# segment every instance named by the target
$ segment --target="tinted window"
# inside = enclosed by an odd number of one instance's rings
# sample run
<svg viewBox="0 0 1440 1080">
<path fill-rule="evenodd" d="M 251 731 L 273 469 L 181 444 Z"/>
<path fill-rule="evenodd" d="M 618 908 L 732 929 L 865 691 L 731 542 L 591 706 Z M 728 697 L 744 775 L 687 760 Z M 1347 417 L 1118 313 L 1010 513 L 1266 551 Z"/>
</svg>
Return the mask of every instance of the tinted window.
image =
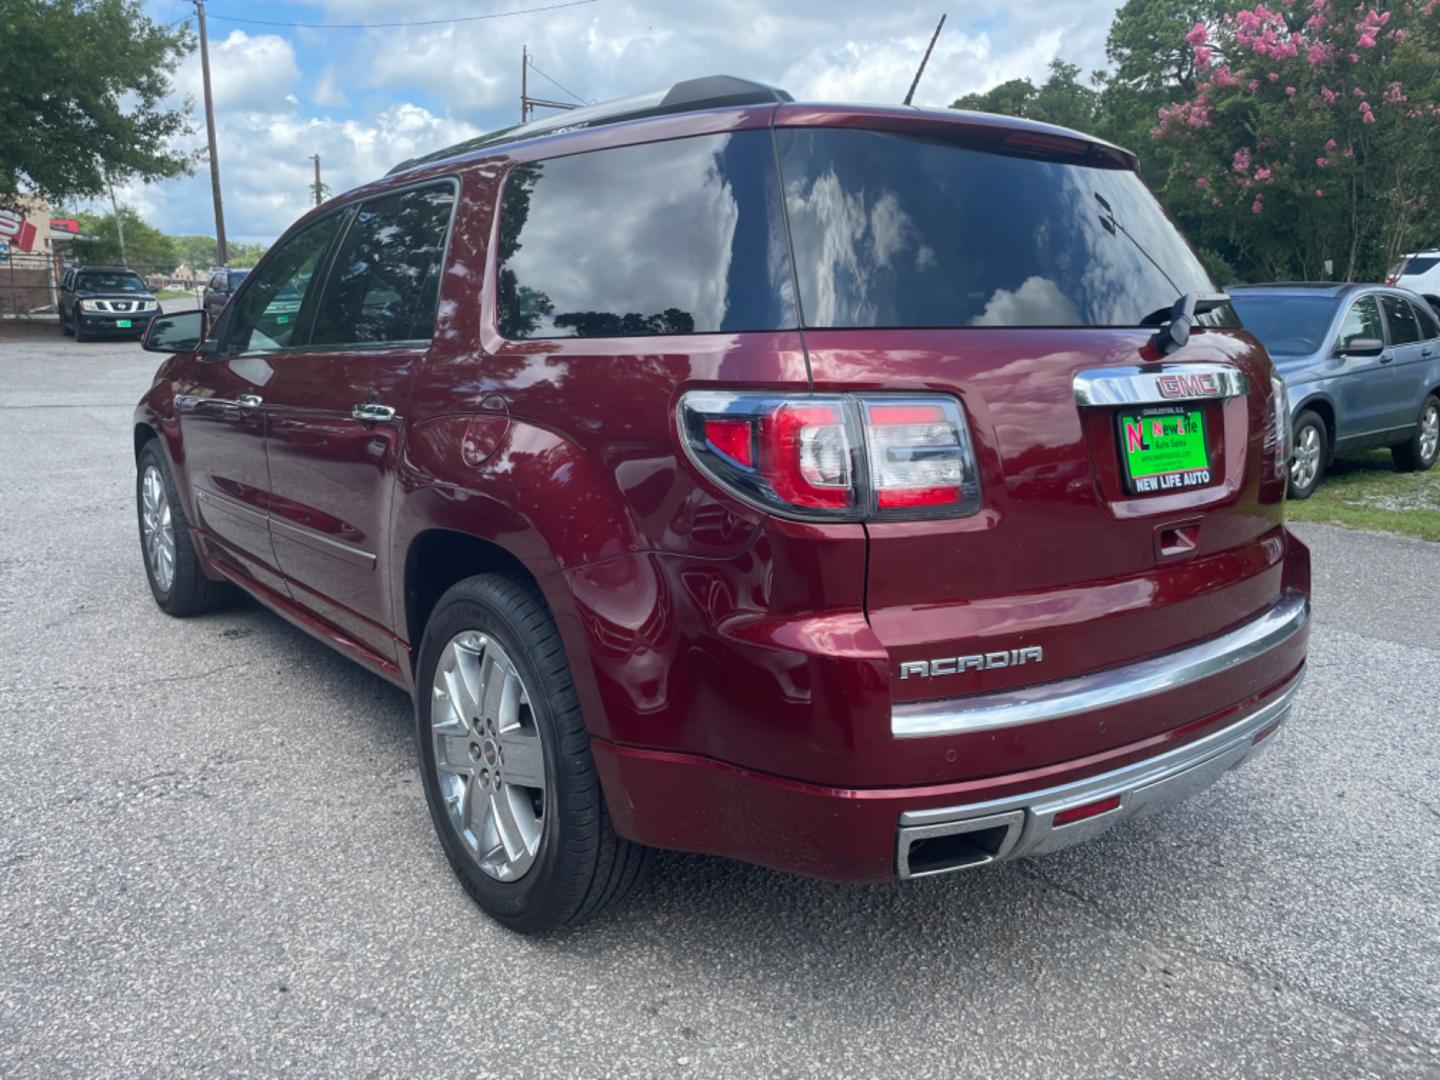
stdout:
<svg viewBox="0 0 1440 1080">
<path fill-rule="evenodd" d="M 1213 283 L 1137 176 L 1131 172 L 977 151 L 934 139 L 871 131 L 813 128 L 776 131 L 804 320 L 810 326 L 847 327 L 888 326 L 1135 325 L 1158 312 L 1167 312 L 1182 291 L 1215 292 Z M 1202 321 L 1234 318 L 1225 310 Z"/>
<path fill-rule="evenodd" d="M 1440 321 L 1426 305 L 1414 304 L 1414 309 L 1419 318 L 1421 325 L 1422 338 L 1428 340 L 1440 337 Z"/>
<path fill-rule="evenodd" d="M 320 345 L 428 340 L 432 337 L 442 259 L 454 196 L 453 187 L 447 186 L 408 191 L 362 203 L 341 243 L 316 314 L 312 344 Z"/>
<path fill-rule="evenodd" d="M 228 286 L 230 290 L 236 289 L 248 273 L 248 270 L 241 270 L 237 271 L 230 271 L 228 274 Z"/>
<path fill-rule="evenodd" d="M 1420 324 L 1414 310 L 1407 301 L 1386 293 L 1382 298 L 1387 321 L 1389 325 L 1392 345 L 1400 345 L 1418 342 L 1421 338 Z"/>
<path fill-rule="evenodd" d="M 1367 295 L 1355 301 L 1347 313 L 1337 337 L 1337 346 L 1341 349 L 1348 348 L 1352 342 L 1358 339 L 1372 339 L 1384 342 L 1385 336 L 1377 301 L 1374 295 Z"/>
<path fill-rule="evenodd" d="M 304 339 L 295 337 L 303 304 L 313 277 L 336 234 L 342 215 L 332 214 L 299 232 L 274 251 L 261 267 L 256 268 L 234 307 L 225 342 L 226 351 L 265 351 L 302 344 Z"/>
<path fill-rule="evenodd" d="M 120 272 L 106 272 L 88 271 L 79 274 L 75 286 L 75 291 L 109 291 L 135 293 L 149 292 L 144 283 L 137 275 Z"/>
<path fill-rule="evenodd" d="M 1302 296 L 1260 293 L 1238 290 L 1231 293 L 1232 304 L 1246 329 L 1256 336 L 1272 355 L 1307 355 L 1320 349 L 1336 308 L 1336 299 L 1326 296 Z M 1378 324 L 1378 308 L 1374 316 Z M 1370 306 L 1376 308 L 1372 300 Z"/>
<path fill-rule="evenodd" d="M 501 224 L 497 299 L 500 331 L 508 338 L 583 337 L 769 330 L 795 326 L 793 292 L 769 131 L 747 131 L 598 151 L 514 167 L 506 182 Z"/>
<path fill-rule="evenodd" d="M 1440 257 L 1418 256 L 1409 260 L 1403 267 L 1403 273 L 1407 275 L 1418 275 L 1426 273 L 1440 264 Z"/>
</svg>

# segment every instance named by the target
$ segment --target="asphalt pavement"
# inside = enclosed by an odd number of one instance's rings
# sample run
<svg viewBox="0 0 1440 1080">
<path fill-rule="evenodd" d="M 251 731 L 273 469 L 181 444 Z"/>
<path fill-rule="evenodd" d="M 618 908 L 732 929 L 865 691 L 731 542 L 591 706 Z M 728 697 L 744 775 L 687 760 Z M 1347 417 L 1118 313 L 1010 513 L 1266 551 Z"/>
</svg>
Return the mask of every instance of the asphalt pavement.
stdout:
<svg viewBox="0 0 1440 1080">
<path fill-rule="evenodd" d="M 1298 530 L 1315 552 L 1315 616 L 1310 673 L 1291 723 L 1260 758 L 1188 803 L 1058 855 L 905 886 L 841 888 L 712 858 L 662 854 L 651 881 L 629 906 L 574 932 L 523 940 L 487 921 L 454 881 L 435 841 L 417 777 L 408 698 L 252 603 L 186 622 L 164 617 L 146 588 L 134 520 L 131 412 L 157 364 L 132 343 L 86 343 L 0 327 L 0 1052 L 0 1075 L 27 1077 L 451 1076 L 1440 1077 L 1440 545 L 1310 525 Z"/>
</svg>

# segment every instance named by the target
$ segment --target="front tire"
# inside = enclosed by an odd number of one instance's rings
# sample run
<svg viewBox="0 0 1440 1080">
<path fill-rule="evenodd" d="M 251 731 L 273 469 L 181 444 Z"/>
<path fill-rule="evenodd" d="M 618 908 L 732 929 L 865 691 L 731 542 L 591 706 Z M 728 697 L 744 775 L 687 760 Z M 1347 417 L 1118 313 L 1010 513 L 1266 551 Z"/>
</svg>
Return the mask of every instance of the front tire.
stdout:
<svg viewBox="0 0 1440 1080">
<path fill-rule="evenodd" d="M 1391 448 L 1393 464 L 1396 470 L 1403 472 L 1428 471 L 1440 456 L 1440 400 L 1434 395 L 1428 395 L 1422 404 L 1415 432 L 1407 442 Z"/>
<path fill-rule="evenodd" d="M 74 340 L 78 343 L 88 340 L 88 335 L 82 327 L 80 318 L 77 313 L 72 316 L 72 330 Z"/>
<path fill-rule="evenodd" d="M 1307 499 L 1312 495 L 1324 472 L 1328 448 L 1328 433 L 1322 417 L 1312 411 L 1305 410 L 1296 417 L 1294 428 L 1294 449 L 1290 467 L 1289 497 L 1294 500 Z"/>
<path fill-rule="evenodd" d="M 476 903 L 497 921 L 518 932 L 539 932 L 581 923 L 622 898 L 636 885 L 648 863 L 648 851 L 614 834 L 590 750 L 589 739 L 559 635 L 541 595 L 532 584 L 505 574 L 486 574 L 460 581 L 440 598 L 426 626 L 417 667 L 416 734 L 423 783 L 436 832 L 454 872 Z"/>
<path fill-rule="evenodd" d="M 168 614 L 177 617 L 187 617 L 219 607 L 226 597 L 226 585 L 206 578 L 193 544 L 182 504 L 167 462 L 156 441 L 152 439 L 142 450 L 137 462 L 136 502 L 142 552 L 148 582 L 157 605 Z"/>
</svg>

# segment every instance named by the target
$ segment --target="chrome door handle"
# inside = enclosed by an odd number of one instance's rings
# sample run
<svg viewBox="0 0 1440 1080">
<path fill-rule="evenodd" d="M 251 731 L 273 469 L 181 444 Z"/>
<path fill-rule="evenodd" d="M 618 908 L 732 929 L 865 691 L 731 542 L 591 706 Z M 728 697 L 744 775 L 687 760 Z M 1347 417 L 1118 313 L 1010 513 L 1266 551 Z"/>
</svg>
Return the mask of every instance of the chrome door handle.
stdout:
<svg viewBox="0 0 1440 1080">
<path fill-rule="evenodd" d="M 357 420 L 369 423 L 381 423 L 393 420 L 396 415 L 396 409 L 390 406 L 372 403 L 356 404 L 352 409 L 352 417 Z"/>
<path fill-rule="evenodd" d="M 259 396 L 251 394 L 244 394 L 237 396 L 235 401 L 236 405 L 243 409 L 255 409 L 260 407 L 263 403 L 263 399 Z"/>
</svg>

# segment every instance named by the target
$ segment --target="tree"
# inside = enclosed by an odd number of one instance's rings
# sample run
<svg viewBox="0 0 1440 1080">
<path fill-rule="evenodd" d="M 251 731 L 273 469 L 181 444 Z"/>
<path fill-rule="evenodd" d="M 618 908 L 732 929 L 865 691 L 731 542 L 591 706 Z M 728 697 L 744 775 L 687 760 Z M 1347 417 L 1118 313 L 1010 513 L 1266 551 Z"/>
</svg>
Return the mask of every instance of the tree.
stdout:
<svg viewBox="0 0 1440 1080">
<path fill-rule="evenodd" d="M 5 70 L 0 82 L 0 203 L 13 203 L 17 194 L 33 191 L 54 201 L 105 195 L 108 181 L 164 179 L 190 171 L 191 158 L 170 148 L 172 138 L 189 131 L 188 110 L 163 109 L 162 100 L 171 92 L 171 74 L 178 61 L 194 47 L 188 27 L 173 29 L 151 23 L 136 0 L 0 0 L 0 24 L 5 44 Z"/>
<path fill-rule="evenodd" d="M 1027 78 L 1013 79 L 985 92 L 966 95 L 952 103 L 951 107 L 1014 116 L 1055 124 L 1094 134 L 1099 118 L 1099 93 L 1079 81 L 1079 67 L 1057 59 L 1050 62 L 1048 79 L 1038 88 Z"/>
<path fill-rule="evenodd" d="M 1440 147 L 1440 42 L 1435 15 L 1440 0 L 1400 0 L 1383 12 L 1321 0 L 1282 0 L 1274 10 L 1263 3 L 1193 24 L 1182 36 L 1195 68 L 1196 81 L 1159 109 L 1152 139 L 1174 155 L 1163 186 L 1166 204 L 1189 228 L 1192 238 L 1223 253 L 1241 273 L 1261 277 L 1320 277 L 1327 259 L 1340 279 L 1379 280 L 1397 254 L 1440 233 L 1440 176 L 1434 166 Z"/>
<path fill-rule="evenodd" d="M 130 207 L 120 206 L 119 213 L 124 235 L 124 257 L 128 264 L 145 272 L 158 271 L 169 273 L 176 266 L 176 252 L 173 240 L 146 222 Z M 77 258 L 84 263 L 120 263 L 122 256 L 115 214 L 97 215 L 81 212 L 76 215 L 81 224 L 82 232 L 94 239 L 78 240 L 75 244 Z"/>
</svg>

